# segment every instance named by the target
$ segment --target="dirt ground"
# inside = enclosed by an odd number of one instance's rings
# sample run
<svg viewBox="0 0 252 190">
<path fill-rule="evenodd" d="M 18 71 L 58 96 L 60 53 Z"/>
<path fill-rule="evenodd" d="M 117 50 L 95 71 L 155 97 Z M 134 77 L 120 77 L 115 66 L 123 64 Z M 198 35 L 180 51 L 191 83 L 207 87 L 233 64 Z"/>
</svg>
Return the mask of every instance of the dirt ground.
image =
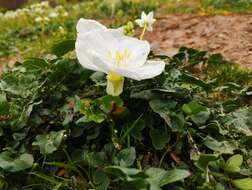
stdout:
<svg viewBox="0 0 252 190">
<path fill-rule="evenodd" d="M 248 15 L 209 16 L 187 15 L 168 15 L 163 17 L 157 18 L 153 33 L 146 34 L 146 38 L 151 42 L 152 48 L 155 53 L 172 55 L 176 53 L 179 47 L 184 46 L 217 53 L 222 53 L 227 60 L 241 64 L 242 67 L 248 68 L 252 68 L 252 14 Z"/>
</svg>

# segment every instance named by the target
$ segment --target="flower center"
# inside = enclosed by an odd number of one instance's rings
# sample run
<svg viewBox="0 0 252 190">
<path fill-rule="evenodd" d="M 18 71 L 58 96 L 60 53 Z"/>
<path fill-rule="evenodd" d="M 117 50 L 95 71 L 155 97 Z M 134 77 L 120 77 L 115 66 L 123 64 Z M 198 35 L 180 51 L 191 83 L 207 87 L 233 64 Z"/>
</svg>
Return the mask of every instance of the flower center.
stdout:
<svg viewBox="0 0 252 190">
<path fill-rule="evenodd" d="M 144 27 L 148 28 L 149 26 L 149 22 L 148 21 L 144 21 Z"/>
<path fill-rule="evenodd" d="M 130 51 L 127 49 L 123 50 L 125 51 L 116 51 L 113 55 L 112 51 L 109 51 L 108 53 L 108 57 L 114 61 L 116 65 L 125 66 L 125 67 L 127 66 L 126 62 L 129 60 L 131 55 L 130 56 Z"/>
</svg>

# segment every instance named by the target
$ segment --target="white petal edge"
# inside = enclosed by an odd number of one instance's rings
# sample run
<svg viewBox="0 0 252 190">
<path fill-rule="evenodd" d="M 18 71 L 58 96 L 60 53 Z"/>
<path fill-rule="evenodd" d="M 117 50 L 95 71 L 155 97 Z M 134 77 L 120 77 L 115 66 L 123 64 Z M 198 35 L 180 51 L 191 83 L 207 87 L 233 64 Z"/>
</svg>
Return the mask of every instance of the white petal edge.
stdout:
<svg viewBox="0 0 252 190">
<path fill-rule="evenodd" d="M 149 12 L 147 16 L 149 18 L 147 19 L 151 21 L 152 19 L 153 21 L 154 14 L 152 10 L 151 12 Z"/>
<path fill-rule="evenodd" d="M 117 50 L 121 51 L 128 50 L 130 54 L 130 59 L 129 57 L 127 68 L 136 68 L 141 66 L 144 65 L 146 61 L 150 51 L 150 45 L 148 41 L 143 41 L 133 37 L 129 37 L 125 36 L 124 38 L 120 40 L 119 47 L 119 49 Z"/>
<path fill-rule="evenodd" d="M 118 41 L 107 29 L 107 31 L 103 31 L 95 30 L 95 31 L 84 34 L 81 33 L 77 35 L 77 39 L 75 45 L 75 49 L 77 57 L 81 65 L 86 68 L 89 69 L 97 71 L 106 71 L 101 68 L 96 66 L 93 57 L 94 53 L 89 53 L 92 52 L 96 52 L 95 56 L 99 56 L 102 60 L 106 60 L 106 55 L 109 51 L 110 50 L 117 49 Z"/>
<path fill-rule="evenodd" d="M 110 69 L 114 69 L 112 71 L 116 73 L 125 77 L 140 81 L 141 80 L 143 80 L 153 78 L 161 74 L 165 68 L 165 62 L 163 61 L 149 60 L 141 67 L 133 69 L 125 68 L 117 68 L 119 67 L 112 68 Z"/>
<path fill-rule="evenodd" d="M 78 22 L 76 28 L 77 32 L 80 33 L 85 33 L 95 30 L 106 30 L 107 28 L 105 26 L 98 22 L 94 20 L 89 19 L 85 19 L 81 18 Z"/>
</svg>

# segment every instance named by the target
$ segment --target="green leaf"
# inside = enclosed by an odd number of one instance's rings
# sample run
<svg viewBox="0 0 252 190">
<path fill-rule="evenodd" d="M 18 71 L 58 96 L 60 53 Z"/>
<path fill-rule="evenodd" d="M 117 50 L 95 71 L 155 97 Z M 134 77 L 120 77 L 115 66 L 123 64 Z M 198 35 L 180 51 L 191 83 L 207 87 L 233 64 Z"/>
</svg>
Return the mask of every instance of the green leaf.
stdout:
<svg viewBox="0 0 252 190">
<path fill-rule="evenodd" d="M 106 86 L 106 74 L 101 72 L 95 72 L 91 75 L 90 79 L 91 77 L 91 80 L 95 82 L 97 86 Z"/>
<path fill-rule="evenodd" d="M 148 190 L 146 189 L 150 190 L 148 189 L 153 190 L 157 190 L 155 189 L 150 189 L 149 185 L 146 180 L 140 177 L 138 178 L 130 178 L 126 181 L 127 180 L 123 180 L 121 188 L 123 190 Z"/>
<path fill-rule="evenodd" d="M 135 176 L 146 176 L 142 171 L 134 168 L 127 168 L 119 166 L 108 166 L 104 168 L 104 171 L 109 174 L 116 177 L 121 178 L 119 177 L 124 178 L 126 178 L 128 176 L 134 177 Z"/>
<path fill-rule="evenodd" d="M 160 181 L 159 183 L 160 187 L 161 187 L 168 184 L 183 180 L 184 179 L 190 176 L 191 174 L 188 170 L 178 169 L 175 169 L 171 170 L 166 172 L 166 173 Z"/>
<path fill-rule="evenodd" d="M 142 90 L 144 91 L 135 92 L 131 92 L 130 98 L 135 99 L 133 98 L 138 99 L 142 99 L 149 100 L 154 99 L 160 97 L 152 90 Z"/>
<path fill-rule="evenodd" d="M 167 171 L 163 170 L 165 169 L 155 168 L 148 168 L 145 172 L 149 177 L 150 179 L 151 177 L 152 182 L 152 184 L 154 180 L 156 184 L 159 184 L 161 180 L 162 180 L 165 175 Z"/>
<path fill-rule="evenodd" d="M 193 122 L 199 125 L 203 124 L 208 120 L 210 116 L 210 112 L 209 109 L 199 104 L 195 101 L 193 101 L 191 102 L 183 105 L 182 110 L 191 118 Z"/>
<path fill-rule="evenodd" d="M 160 130 L 156 129 L 151 129 L 150 132 L 150 136 L 152 140 L 152 143 L 155 148 L 155 149 L 160 150 L 164 148 L 165 144 L 169 142 L 170 138 L 170 136 L 169 136 L 164 132 Z"/>
<path fill-rule="evenodd" d="M 176 107 L 177 104 L 178 103 L 172 100 L 165 100 L 155 99 L 153 100 L 152 100 L 149 102 L 150 106 L 153 110 L 155 112 L 159 114 L 165 113 L 169 112 Z"/>
<path fill-rule="evenodd" d="M 151 189 L 156 190 L 161 190 L 161 188 L 162 186 L 182 180 L 187 177 L 190 176 L 190 172 L 186 170 L 179 169 L 175 169 L 168 171 L 158 168 L 150 168 L 145 171 L 145 172 L 149 177 L 146 179 L 149 183 L 151 187 Z"/>
<path fill-rule="evenodd" d="M 203 111 L 191 116 L 192 121 L 197 124 L 200 125 L 204 124 L 209 119 L 210 113 L 209 109 L 206 109 L 206 111 Z"/>
<path fill-rule="evenodd" d="M 240 168 L 243 162 L 243 156 L 239 154 L 235 154 L 237 155 L 234 155 L 228 159 L 224 167 L 224 170 L 231 173 L 235 172 L 239 172 L 240 170 Z"/>
<path fill-rule="evenodd" d="M 6 95 L 5 93 L 0 93 L 0 115 L 8 115 L 9 113 L 10 106 L 9 105 L 7 100 Z"/>
<path fill-rule="evenodd" d="M 29 120 L 31 114 L 34 106 L 36 104 L 31 104 L 26 107 L 23 107 L 23 109 L 19 116 L 19 117 L 14 120 L 11 121 L 12 127 L 15 130 L 19 130 L 26 126 L 28 120 Z"/>
<path fill-rule="evenodd" d="M 75 46 L 75 40 L 66 40 L 61 42 L 57 44 L 55 44 L 52 48 L 52 52 L 59 57 L 63 56 L 64 55 L 69 52 L 69 51 L 74 50 Z"/>
<path fill-rule="evenodd" d="M 107 190 L 109 185 L 109 179 L 107 175 L 103 171 L 99 170 L 95 172 L 93 179 L 93 181 L 96 187 L 96 190 Z"/>
<path fill-rule="evenodd" d="M 241 190 L 252 190 L 252 179 L 250 178 L 242 178 L 244 179 L 240 179 L 232 180 L 232 182 L 236 188 L 240 189 Z"/>
<path fill-rule="evenodd" d="M 162 190 L 156 182 L 156 181 L 150 178 L 145 179 L 148 181 L 150 188 L 149 186 L 149 190 Z"/>
<path fill-rule="evenodd" d="M 7 152 L 2 152 L 0 155 L 0 168 L 9 172 L 16 172 L 24 170 L 32 167 L 34 160 L 32 155 L 30 154 L 26 154 L 26 153 L 21 155 L 17 158 L 13 158 L 13 156 L 10 152 L 6 151 Z"/>
<path fill-rule="evenodd" d="M 136 158 L 136 154 L 135 149 L 134 147 L 129 147 L 131 148 L 127 148 L 120 151 L 117 155 L 115 159 L 115 163 L 123 167 L 129 167 L 133 165 Z"/>
<path fill-rule="evenodd" d="M 84 152 L 83 159 L 83 161 L 87 162 L 88 165 L 94 167 L 99 167 L 99 166 L 103 165 L 108 162 L 108 158 L 105 152 Z"/>
<path fill-rule="evenodd" d="M 206 169 L 209 163 L 209 162 L 214 161 L 216 161 L 217 160 L 219 156 L 218 155 L 210 154 L 201 154 L 200 153 L 199 158 L 196 163 L 197 166 L 204 170 Z"/>
<path fill-rule="evenodd" d="M 39 147 L 40 151 L 41 154 L 45 155 L 50 154 L 57 150 L 61 144 L 61 143 L 64 138 L 65 130 L 60 130 L 62 131 L 54 132 L 56 131 L 52 131 L 48 134 L 42 135 L 37 135 L 36 137 L 36 141 L 31 144 Z"/>
<path fill-rule="evenodd" d="M 136 121 L 132 124 L 131 125 L 129 129 L 132 129 L 129 132 L 129 134 L 139 141 L 143 140 L 143 138 L 144 134 L 142 132 L 146 126 L 145 120 L 142 118 L 140 118 L 136 123 Z"/>
<path fill-rule="evenodd" d="M 187 73 L 183 73 L 181 77 L 183 81 L 188 83 L 190 84 L 194 84 L 201 87 L 206 91 L 210 91 L 212 86 L 211 85 L 196 77 Z"/>
<path fill-rule="evenodd" d="M 246 108 L 242 109 L 240 109 L 236 110 L 225 117 L 223 118 L 224 120 L 224 124 L 230 128 L 232 128 L 239 133 L 243 134 L 247 136 L 252 136 L 252 132 L 251 131 L 252 126 L 251 122 L 252 118 L 251 110 Z"/>
<path fill-rule="evenodd" d="M 33 73 L 33 74 L 36 73 L 40 73 L 46 70 L 49 65 L 48 64 L 45 60 L 37 58 L 32 58 L 30 59 L 29 59 L 23 62 L 22 67 L 25 68 L 26 72 Z"/>
<path fill-rule="evenodd" d="M 0 175 L 0 189 L 3 190 L 7 190 L 8 188 L 8 184 L 6 180 L 2 177 Z"/>
<path fill-rule="evenodd" d="M 167 100 L 155 99 L 148 102 L 153 111 L 159 114 L 165 121 L 172 130 L 173 131 L 177 131 L 183 129 L 185 122 L 183 114 L 180 112 L 176 112 L 175 110 L 177 103 L 178 102 L 171 100 Z"/>
<path fill-rule="evenodd" d="M 123 102 L 121 98 L 118 96 L 113 96 L 107 95 L 102 97 L 101 97 L 95 100 L 94 104 L 95 104 L 100 107 L 100 109 L 104 111 L 106 113 L 107 113 L 111 112 L 114 106 L 115 103 L 118 106 L 123 106 Z"/>
<path fill-rule="evenodd" d="M 196 114 L 202 111 L 205 111 L 206 108 L 203 106 L 199 104 L 195 101 L 190 101 L 192 102 L 183 105 L 182 109 L 187 115 L 191 115 Z"/>
<path fill-rule="evenodd" d="M 232 142 L 226 141 L 218 141 L 215 139 L 209 136 L 208 136 L 203 140 L 203 144 L 217 153 L 226 154 L 233 154 L 235 149 L 237 149 L 236 145 Z"/>
</svg>

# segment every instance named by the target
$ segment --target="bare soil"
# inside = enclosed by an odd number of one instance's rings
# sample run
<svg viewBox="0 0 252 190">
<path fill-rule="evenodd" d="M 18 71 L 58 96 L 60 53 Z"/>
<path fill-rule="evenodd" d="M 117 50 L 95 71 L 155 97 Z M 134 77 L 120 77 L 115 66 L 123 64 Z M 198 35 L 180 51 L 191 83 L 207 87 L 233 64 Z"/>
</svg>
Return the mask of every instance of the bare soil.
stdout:
<svg viewBox="0 0 252 190">
<path fill-rule="evenodd" d="M 252 68 L 252 15 L 234 15 L 222 16 L 218 15 L 214 16 L 205 16 L 182 14 L 184 15 L 169 15 L 158 18 L 155 24 L 153 32 L 146 34 L 145 38 L 151 42 L 151 45 L 154 52 L 160 54 L 174 55 L 181 46 L 195 48 L 200 50 L 223 54 L 226 60 L 240 64 L 243 68 Z"/>
</svg>

